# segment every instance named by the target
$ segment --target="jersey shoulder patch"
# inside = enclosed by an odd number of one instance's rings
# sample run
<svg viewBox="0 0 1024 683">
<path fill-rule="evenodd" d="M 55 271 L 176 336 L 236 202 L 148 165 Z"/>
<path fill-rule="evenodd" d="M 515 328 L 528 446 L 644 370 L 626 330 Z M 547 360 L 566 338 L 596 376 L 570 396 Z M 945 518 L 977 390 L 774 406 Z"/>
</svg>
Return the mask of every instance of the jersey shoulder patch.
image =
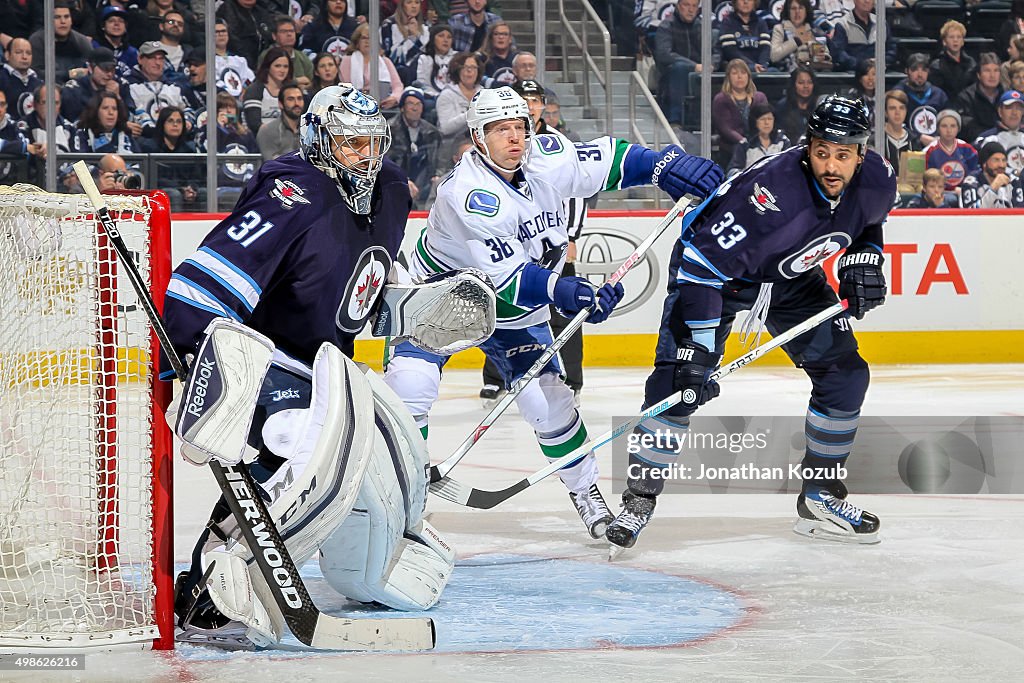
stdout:
<svg viewBox="0 0 1024 683">
<path fill-rule="evenodd" d="M 481 189 L 475 189 L 468 194 L 465 205 L 466 210 L 471 213 L 488 217 L 494 217 L 498 212 L 500 205 L 500 200 L 497 195 L 488 191 Z"/>
<path fill-rule="evenodd" d="M 559 136 L 542 134 L 535 136 L 538 148 L 542 154 L 549 155 L 556 154 L 565 150 L 562 140 Z"/>
</svg>

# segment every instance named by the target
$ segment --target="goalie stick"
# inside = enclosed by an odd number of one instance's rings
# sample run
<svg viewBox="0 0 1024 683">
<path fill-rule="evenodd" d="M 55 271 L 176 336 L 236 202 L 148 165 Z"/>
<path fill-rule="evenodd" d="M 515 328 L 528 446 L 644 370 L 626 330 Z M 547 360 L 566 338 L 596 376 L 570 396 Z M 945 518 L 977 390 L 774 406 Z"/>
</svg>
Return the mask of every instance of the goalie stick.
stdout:
<svg viewBox="0 0 1024 683">
<path fill-rule="evenodd" d="M 437 493 L 433 484 L 444 481 L 448 474 L 486 433 L 489 428 L 500 416 L 530 382 L 539 375 L 558 351 L 583 324 L 593 309 L 588 308 L 578 312 L 558 336 L 551 343 L 528 370 L 492 408 L 489 412 L 452 455 L 429 469 L 430 491 Z M 615 285 L 639 262 L 643 259 L 646 253 L 673 222 L 692 202 L 691 196 L 684 196 L 678 200 L 662 220 L 643 241 L 622 263 L 606 282 Z"/>
<path fill-rule="evenodd" d="M 431 649 L 437 641 L 433 622 L 429 617 L 350 619 L 326 615 L 315 606 L 275 524 L 248 469 L 244 465 L 226 466 L 212 459 L 209 465 L 236 520 L 248 547 L 293 635 L 305 645 L 315 648 L 342 650 L 414 650 Z M 175 351 L 148 289 L 84 161 L 74 163 L 74 168 L 106 235 L 117 254 L 138 296 L 141 305 L 152 324 L 157 338 L 178 378 L 183 381 L 186 376 L 185 366 Z"/>
<path fill-rule="evenodd" d="M 570 467 L 595 449 L 613 440 L 645 420 L 660 414 L 682 401 L 681 391 L 648 408 L 636 417 L 588 442 L 569 454 L 510 486 L 497 491 L 481 490 L 455 480 L 446 478 L 430 485 L 430 491 L 440 497 L 467 507 L 482 509 L 490 509 L 563 468 Z M 753 362 L 768 352 L 786 343 L 846 310 L 847 303 L 844 299 L 774 338 L 766 344 L 753 349 L 711 375 L 711 379 L 718 380 Z"/>
</svg>

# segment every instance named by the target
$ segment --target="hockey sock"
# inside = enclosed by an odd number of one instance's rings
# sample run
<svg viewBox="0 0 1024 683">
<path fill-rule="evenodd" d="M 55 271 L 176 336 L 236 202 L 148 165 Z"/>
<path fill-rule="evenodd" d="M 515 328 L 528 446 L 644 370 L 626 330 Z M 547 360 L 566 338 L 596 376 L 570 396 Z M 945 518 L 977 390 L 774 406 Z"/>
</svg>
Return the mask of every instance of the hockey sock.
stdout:
<svg viewBox="0 0 1024 683">
<path fill-rule="evenodd" d="M 635 494 L 650 497 L 658 496 L 663 491 L 665 480 L 660 474 L 676 462 L 689 427 L 689 419 L 685 417 L 662 416 L 647 419 L 638 425 L 629 436 L 627 447 L 629 465 L 627 469 L 627 488 Z"/>
<path fill-rule="evenodd" d="M 820 486 L 827 487 L 830 483 L 843 479 L 845 463 L 851 452 L 859 421 L 859 412 L 849 412 L 817 407 L 812 404 L 808 408 L 805 421 L 806 450 L 802 463 L 804 470 L 804 487 L 805 492 L 810 486 Z"/>
</svg>

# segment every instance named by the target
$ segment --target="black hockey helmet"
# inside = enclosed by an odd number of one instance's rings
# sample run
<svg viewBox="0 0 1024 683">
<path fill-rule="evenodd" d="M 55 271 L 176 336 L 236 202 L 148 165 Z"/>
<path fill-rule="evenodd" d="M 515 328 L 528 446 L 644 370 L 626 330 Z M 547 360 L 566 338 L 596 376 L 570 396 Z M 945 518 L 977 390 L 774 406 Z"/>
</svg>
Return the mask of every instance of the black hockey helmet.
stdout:
<svg viewBox="0 0 1024 683">
<path fill-rule="evenodd" d="M 807 129 L 808 142 L 815 137 L 832 143 L 865 145 L 870 137 L 871 129 L 869 115 L 865 105 L 860 101 L 836 95 L 832 95 L 823 99 L 815 108 L 808 120 Z"/>
<path fill-rule="evenodd" d="M 510 87 L 523 98 L 532 97 L 538 97 L 541 101 L 546 103 L 546 94 L 544 89 L 538 81 L 531 79 L 517 81 Z"/>
</svg>

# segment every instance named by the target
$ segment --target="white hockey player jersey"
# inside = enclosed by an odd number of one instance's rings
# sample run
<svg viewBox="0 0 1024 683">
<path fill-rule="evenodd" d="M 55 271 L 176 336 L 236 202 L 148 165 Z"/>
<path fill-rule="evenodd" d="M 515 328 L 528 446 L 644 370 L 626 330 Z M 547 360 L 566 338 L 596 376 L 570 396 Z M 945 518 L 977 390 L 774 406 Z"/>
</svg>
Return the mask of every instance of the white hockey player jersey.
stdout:
<svg viewBox="0 0 1024 683">
<path fill-rule="evenodd" d="M 495 172 L 475 149 L 467 153 L 439 186 L 436 199 L 410 261 L 410 270 L 415 277 L 421 278 L 458 268 L 471 267 L 483 270 L 491 279 L 497 291 L 497 327 L 508 329 L 524 328 L 548 320 L 548 305 L 532 307 L 521 305 L 519 295 L 520 276 L 526 263 L 534 263 L 560 273 L 568 241 L 563 199 L 567 197 L 588 197 L 599 191 L 619 189 L 631 143 L 606 137 L 575 145 L 562 135 L 539 135 L 534 137 L 526 165 L 511 184 Z"/>
</svg>

